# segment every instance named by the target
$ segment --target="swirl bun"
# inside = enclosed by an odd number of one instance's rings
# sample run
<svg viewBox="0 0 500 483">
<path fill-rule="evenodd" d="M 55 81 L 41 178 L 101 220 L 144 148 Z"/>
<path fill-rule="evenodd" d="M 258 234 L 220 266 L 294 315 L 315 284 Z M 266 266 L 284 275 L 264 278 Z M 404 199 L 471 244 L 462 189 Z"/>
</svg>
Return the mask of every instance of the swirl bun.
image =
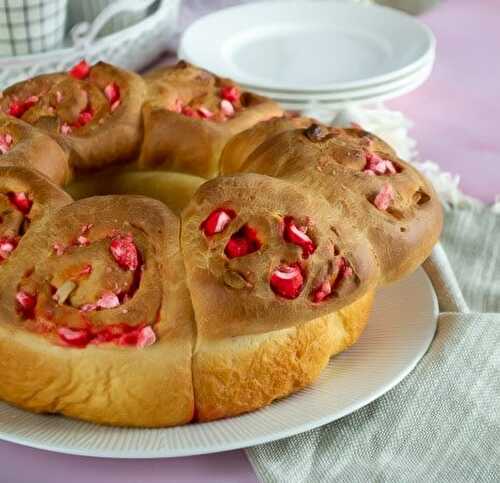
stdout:
<svg viewBox="0 0 500 483">
<path fill-rule="evenodd" d="M 35 238 L 28 232 L 25 246 L 19 247 L 16 262 L 0 270 L 1 299 L 0 304 L 0 349 L 3 359 L 0 369 L 0 397 L 31 410 L 57 412 L 93 421 L 117 425 L 162 426 L 191 421 L 194 408 L 191 369 L 191 355 L 194 336 L 191 305 L 183 275 L 183 265 L 179 245 L 179 220 L 161 203 L 147 198 L 130 196 L 88 198 L 66 206 L 44 221 L 44 230 L 38 230 Z M 36 243 L 36 257 L 32 250 Z"/>
<path fill-rule="evenodd" d="M 92 66 L 82 62 L 69 72 L 42 75 L 14 85 L 5 90 L 0 105 L 2 111 L 22 120 L 48 133 L 69 152 L 70 167 L 79 170 L 92 170 L 132 159 L 138 152 L 142 138 L 141 111 L 146 93 L 146 85 L 140 76 L 102 62 Z"/>
<path fill-rule="evenodd" d="M 392 148 L 374 135 L 359 129 L 345 129 L 331 128 L 314 123 L 307 128 L 292 129 L 287 120 L 275 120 L 275 124 L 283 123 L 284 127 L 276 136 L 272 135 L 262 143 L 253 143 L 251 130 L 241 134 L 236 142 L 244 143 L 246 137 L 254 148 L 243 162 L 239 172 L 259 173 L 283 179 L 302 187 L 327 200 L 332 208 L 338 210 L 340 217 L 349 220 L 355 230 L 359 228 L 365 241 L 371 244 L 380 268 L 380 279 L 386 282 L 396 280 L 413 270 L 425 260 L 439 236 L 442 226 L 442 212 L 438 198 L 431 185 L 416 169 L 397 157 Z M 222 156 L 223 160 L 232 158 L 233 145 L 229 144 Z"/>
<path fill-rule="evenodd" d="M 207 178 L 217 175 L 221 151 L 232 136 L 252 126 L 259 121 L 282 115 L 283 111 L 277 104 L 261 96 L 245 91 L 228 79 L 224 79 L 184 62 L 179 62 L 177 65 L 154 72 L 147 77 L 150 92 L 149 99 L 144 108 L 144 138 L 139 163 L 144 169 L 160 169 L 184 172 Z"/>
</svg>

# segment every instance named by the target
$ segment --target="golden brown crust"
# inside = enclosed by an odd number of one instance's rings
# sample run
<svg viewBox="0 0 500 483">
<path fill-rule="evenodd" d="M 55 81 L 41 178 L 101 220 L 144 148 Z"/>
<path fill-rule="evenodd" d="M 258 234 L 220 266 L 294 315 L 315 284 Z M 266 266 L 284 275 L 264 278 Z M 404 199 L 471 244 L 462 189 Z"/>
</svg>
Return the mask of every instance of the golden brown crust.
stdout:
<svg viewBox="0 0 500 483">
<path fill-rule="evenodd" d="M 231 138 L 225 147 L 221 155 L 220 166 L 220 174 L 225 175 L 235 174 L 241 171 L 242 164 L 248 159 L 255 149 L 268 140 L 281 133 L 286 131 L 309 127 L 313 121 L 311 119 L 302 117 L 290 117 L 284 116 L 262 121 L 251 128 L 241 132 Z"/>
<path fill-rule="evenodd" d="M 27 410 L 45 413 L 58 413 L 92 422 L 116 426 L 161 427 L 188 423 L 193 417 L 193 396 L 191 384 L 191 354 L 187 343 L 180 344 L 178 340 L 169 340 L 144 350 L 89 347 L 84 350 L 63 348 L 52 344 L 35 334 L 1 323 L 0 328 L 0 381 L 0 399 Z"/>
<path fill-rule="evenodd" d="M 207 178 L 215 176 L 218 172 L 220 155 L 224 146 L 232 136 L 252 126 L 259 121 L 282 115 L 283 111 L 277 104 L 268 99 L 249 92 L 243 92 L 235 114 L 227 118 L 221 115 L 219 105 L 221 101 L 220 92 L 224 86 L 232 86 L 236 84 L 181 61 L 175 66 L 156 71 L 146 77 L 149 87 L 149 101 L 144 108 L 144 138 L 139 163 L 144 169 L 159 169 L 184 172 Z M 199 107 L 207 109 L 214 114 L 213 120 L 201 119 L 196 113 Z M 187 106 L 194 111 L 196 117 L 190 117 L 175 111 Z"/>
<path fill-rule="evenodd" d="M 233 416 L 260 408 L 301 389 L 315 381 L 331 356 L 346 349 L 359 338 L 368 320 L 374 294 L 369 292 L 350 306 L 327 316 L 316 319 L 299 326 L 257 335 L 232 337 L 210 340 L 199 339 L 193 359 L 193 371 L 196 406 L 196 416 L 199 421 L 208 421 L 224 417 Z"/>
<path fill-rule="evenodd" d="M 68 153 L 49 136 L 25 123 L 22 121 L 0 113 L 0 136 L 10 136 L 11 144 L 8 151 L 0 155 L 0 166 L 15 166 L 31 168 L 41 172 L 58 185 L 63 185 L 67 183 L 71 176 L 68 160 Z"/>
</svg>

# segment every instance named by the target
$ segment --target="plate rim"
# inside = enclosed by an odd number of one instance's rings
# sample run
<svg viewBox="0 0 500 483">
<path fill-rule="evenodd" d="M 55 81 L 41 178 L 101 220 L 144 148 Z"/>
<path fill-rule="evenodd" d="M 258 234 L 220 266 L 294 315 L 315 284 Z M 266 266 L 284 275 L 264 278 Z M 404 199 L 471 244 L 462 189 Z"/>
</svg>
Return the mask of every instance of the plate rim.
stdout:
<svg viewBox="0 0 500 483">
<path fill-rule="evenodd" d="M 341 109 L 347 106 L 358 105 L 367 105 L 376 104 L 397 98 L 407 94 L 415 90 L 425 83 L 432 73 L 432 69 L 428 72 L 402 86 L 396 89 L 392 89 L 383 93 L 369 96 L 353 97 L 344 100 L 332 101 L 317 101 L 313 102 L 301 101 L 288 101 L 280 100 L 276 101 L 287 110 L 306 112 L 315 109 L 336 110 Z"/>
<path fill-rule="evenodd" d="M 336 90 L 346 90 L 367 87 L 375 83 L 385 83 L 396 77 L 405 75 L 418 67 L 425 57 L 435 52 L 436 46 L 436 38 L 432 31 L 427 25 L 408 14 L 386 6 L 378 5 L 364 5 L 347 2 L 326 2 L 322 0 L 289 0 L 278 2 L 271 0 L 264 0 L 259 2 L 254 2 L 231 6 L 210 13 L 199 18 L 189 25 L 180 37 L 178 51 L 179 58 L 183 58 L 189 62 L 201 64 L 195 59 L 191 58 L 186 49 L 186 45 L 192 32 L 205 22 L 222 15 L 229 11 L 242 11 L 263 8 L 280 6 L 285 9 L 284 4 L 306 5 L 310 8 L 326 5 L 330 8 L 371 9 L 377 11 L 384 11 L 390 15 L 398 16 L 413 22 L 416 27 L 421 29 L 422 33 L 426 36 L 428 43 L 428 49 L 421 57 L 399 69 L 365 79 L 359 79 L 355 81 L 347 81 L 314 86 L 287 87 L 274 82 L 264 84 L 248 82 L 233 76 L 235 81 L 242 84 L 251 84 L 256 88 L 264 88 L 273 89 L 285 92 L 320 92 Z"/>
<path fill-rule="evenodd" d="M 438 299 L 430 278 L 421 266 L 410 276 L 421 277 L 419 283 L 425 284 L 431 306 L 432 318 L 428 323 L 433 325 L 428 327 L 429 332 L 424 344 L 419 347 L 406 367 L 394 378 L 373 390 L 367 397 L 350 404 L 334 413 L 296 425 L 292 425 L 282 430 L 263 436 L 220 443 L 211 447 L 202 446 L 170 450 L 166 451 L 165 446 L 159 450 L 112 450 L 82 449 L 55 444 L 48 445 L 33 441 L 26 436 L 21 437 L 2 433 L 0 428 L 0 440 L 42 450 L 63 454 L 100 458 L 127 459 L 153 459 L 185 457 L 229 451 L 246 448 L 275 441 L 311 430 L 330 423 L 348 415 L 366 406 L 382 396 L 396 386 L 411 373 L 427 351 L 435 336 L 439 311 Z M 162 431 L 182 430 L 183 426 L 178 427 L 158 429 Z M 124 428 L 124 431 L 145 431 L 144 429 Z M 207 425 L 214 424 L 209 422 L 197 424 Z"/>
<path fill-rule="evenodd" d="M 273 92 L 255 87 L 250 87 L 242 85 L 244 88 L 262 95 L 269 97 L 277 102 L 293 102 L 309 104 L 312 103 L 325 103 L 342 101 L 354 99 L 355 100 L 388 94 L 394 91 L 398 91 L 403 88 L 418 82 L 420 79 L 425 78 L 432 72 L 434 65 L 434 59 L 425 64 L 415 72 L 387 83 L 378 84 L 374 86 L 350 91 L 333 91 L 329 93 L 309 95 L 302 94 L 297 98 L 295 93 L 289 95 L 284 92 Z"/>
</svg>

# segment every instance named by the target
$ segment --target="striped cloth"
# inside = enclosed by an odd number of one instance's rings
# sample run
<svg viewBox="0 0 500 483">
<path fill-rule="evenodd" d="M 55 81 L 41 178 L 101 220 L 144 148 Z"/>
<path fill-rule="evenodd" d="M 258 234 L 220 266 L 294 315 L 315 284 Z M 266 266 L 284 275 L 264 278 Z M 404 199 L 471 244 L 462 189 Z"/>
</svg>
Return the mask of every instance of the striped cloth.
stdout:
<svg viewBox="0 0 500 483">
<path fill-rule="evenodd" d="M 458 285 L 443 248 L 437 246 L 425 267 L 435 286 L 441 309 L 436 337 L 429 350 L 417 367 L 404 381 L 384 396 L 353 414 L 321 428 L 283 440 L 249 449 L 247 454 L 258 476 L 262 481 L 291 483 L 300 482 L 443 482 L 500 481 L 500 312 L 500 216 L 484 208 L 470 207 L 466 209 L 452 209 L 447 212 L 442 244 L 456 273 Z"/>
</svg>

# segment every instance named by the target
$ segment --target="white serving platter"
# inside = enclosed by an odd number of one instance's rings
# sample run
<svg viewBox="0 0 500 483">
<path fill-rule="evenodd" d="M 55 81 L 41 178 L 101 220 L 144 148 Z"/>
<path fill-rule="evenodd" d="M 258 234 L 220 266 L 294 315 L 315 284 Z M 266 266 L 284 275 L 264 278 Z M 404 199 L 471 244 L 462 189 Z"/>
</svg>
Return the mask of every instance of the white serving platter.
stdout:
<svg viewBox="0 0 500 483">
<path fill-rule="evenodd" d="M 393 92 L 399 93 L 401 89 L 410 86 L 418 86 L 427 79 L 432 71 L 434 63 L 434 57 L 428 63 L 424 65 L 416 71 L 408 75 L 389 82 L 367 87 L 344 91 L 336 91 L 325 93 L 293 93 L 282 91 L 273 91 L 252 87 L 248 87 L 248 89 L 278 101 L 290 102 L 317 102 L 330 103 L 340 101 L 346 101 L 362 99 L 367 99 L 381 95 L 388 95 Z"/>
<path fill-rule="evenodd" d="M 283 438 L 327 424 L 353 412 L 383 395 L 409 374 L 428 349 L 435 333 L 438 313 L 438 304 L 431 282 L 421 267 L 412 275 L 379 291 L 368 326 L 358 343 L 348 351 L 332 359 L 317 382 L 305 390 L 261 410 L 238 417 L 209 423 L 195 424 L 172 428 L 148 430 L 104 427 L 57 416 L 35 415 L 0 402 L 0 439 L 28 446 L 57 452 L 98 457 L 123 458 L 154 458 L 175 457 L 217 452 L 252 446 Z"/>
<path fill-rule="evenodd" d="M 257 2 L 229 8 L 208 15 L 193 23 L 182 36 L 178 54 L 187 60 L 223 76 L 229 77 L 242 84 L 269 89 L 311 92 L 354 89 L 388 81 L 412 71 L 435 49 L 435 40 L 431 30 L 414 18 L 397 10 L 379 6 L 345 2 L 314 1 L 299 1 Z"/>
</svg>

